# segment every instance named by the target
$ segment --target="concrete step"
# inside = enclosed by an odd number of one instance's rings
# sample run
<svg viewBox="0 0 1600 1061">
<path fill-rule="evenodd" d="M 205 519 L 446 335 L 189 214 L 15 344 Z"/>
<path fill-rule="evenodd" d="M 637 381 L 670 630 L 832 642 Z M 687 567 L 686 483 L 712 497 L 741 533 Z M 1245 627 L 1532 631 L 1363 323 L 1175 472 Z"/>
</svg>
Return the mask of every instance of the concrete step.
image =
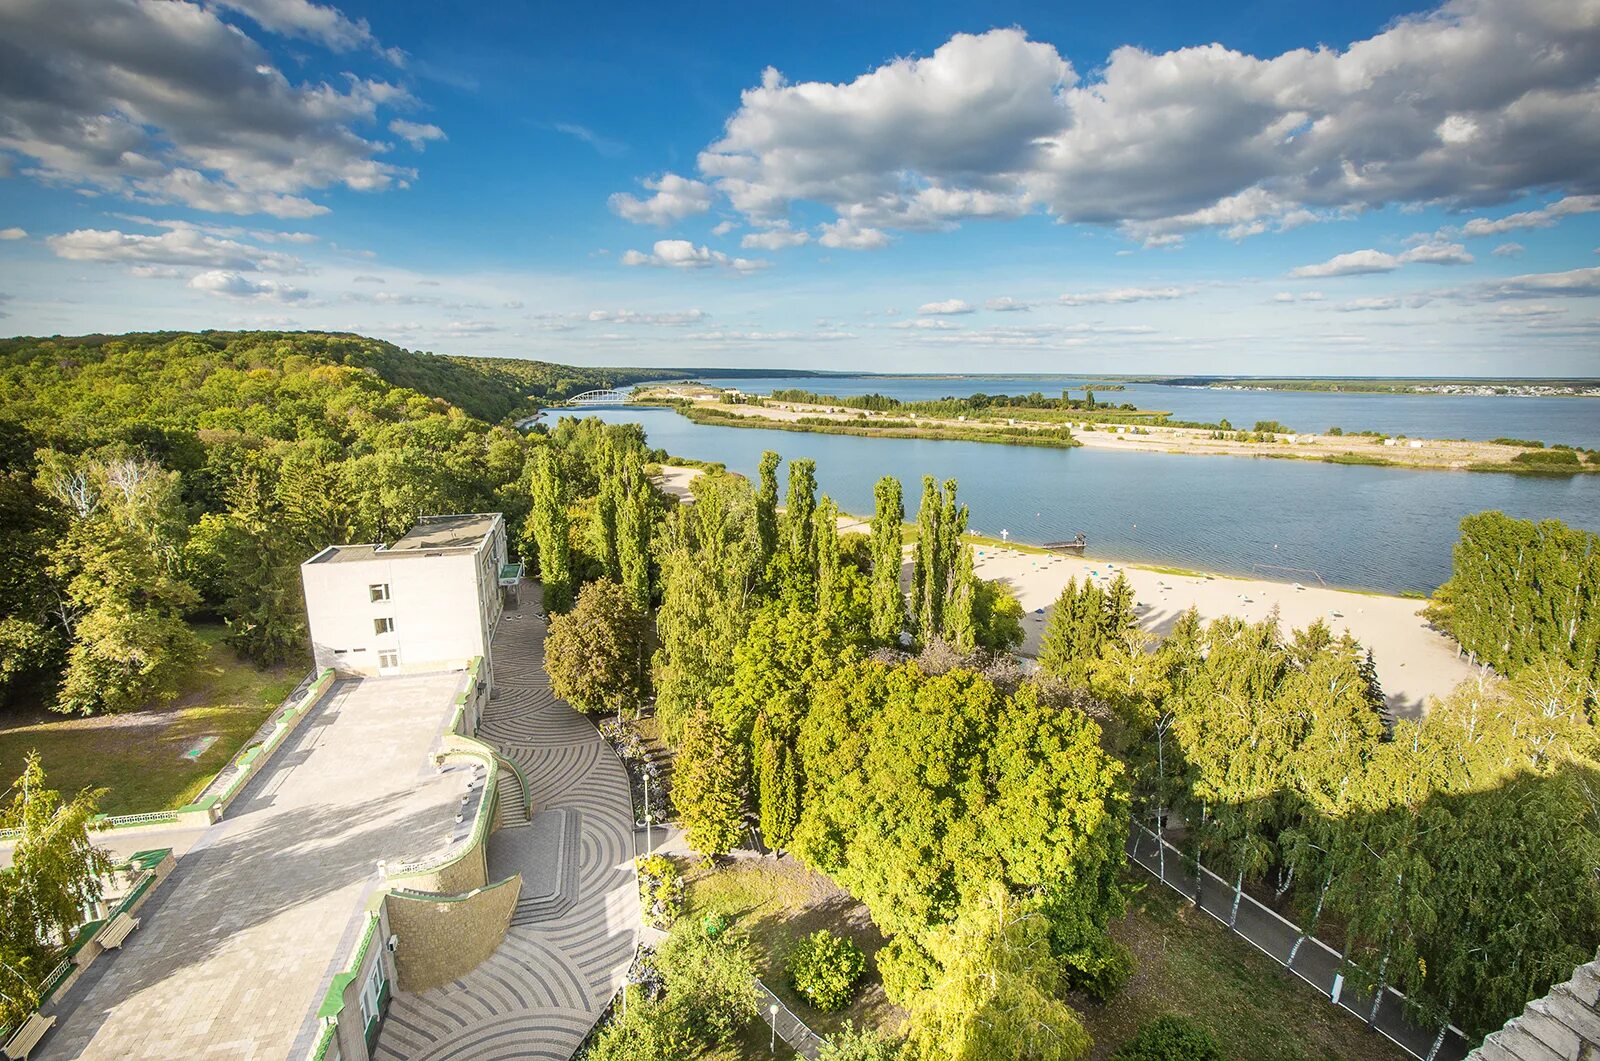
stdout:
<svg viewBox="0 0 1600 1061">
<path fill-rule="evenodd" d="M 517 904 L 510 923 L 516 926 L 537 924 L 560 918 L 575 906 L 580 896 L 581 842 L 580 813 L 571 807 L 539 811 L 528 828 L 531 832 L 527 849 L 534 861 L 522 870 L 524 877 L 522 897 Z"/>
</svg>

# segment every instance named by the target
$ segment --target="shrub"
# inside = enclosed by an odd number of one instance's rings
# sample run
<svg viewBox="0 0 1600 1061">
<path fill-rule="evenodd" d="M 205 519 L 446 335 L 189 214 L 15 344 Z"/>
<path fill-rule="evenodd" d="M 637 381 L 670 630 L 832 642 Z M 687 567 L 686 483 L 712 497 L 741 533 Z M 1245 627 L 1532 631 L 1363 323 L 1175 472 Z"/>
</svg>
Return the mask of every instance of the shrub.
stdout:
<svg viewBox="0 0 1600 1061">
<path fill-rule="evenodd" d="M 1165 1015 L 1146 1023 L 1133 1038 L 1111 1055 L 1111 1061 L 1221 1061 L 1223 1054 L 1216 1040 L 1207 1029 L 1186 1017 Z"/>
<path fill-rule="evenodd" d="M 700 1054 L 700 1047 L 679 1008 L 666 1001 L 651 998 L 638 988 L 628 987 L 629 1003 L 625 1009 L 619 1001 L 606 1025 L 599 1029 L 582 1056 L 583 1061 L 685 1061 Z"/>
<path fill-rule="evenodd" d="M 1571 449 L 1560 449 L 1523 451 L 1512 458 L 1513 463 L 1535 466 L 1562 467 L 1576 467 L 1580 463 L 1577 453 Z"/>
<path fill-rule="evenodd" d="M 671 859 L 659 854 L 653 854 L 636 859 L 642 917 L 646 924 L 661 929 L 669 929 L 682 912 L 684 901 L 684 885 L 681 873 Z"/>
<path fill-rule="evenodd" d="M 1278 421 L 1274 420 L 1259 420 L 1255 423 L 1254 430 L 1257 434 L 1277 433 L 1293 433 L 1292 429 Z"/>
<path fill-rule="evenodd" d="M 1545 445 L 1543 441 L 1503 437 L 1499 437 L 1491 440 L 1493 444 L 1529 448 L 1542 449 Z"/>
<path fill-rule="evenodd" d="M 805 937 L 792 951 L 787 962 L 792 986 L 816 1009 L 826 1011 L 839 1009 L 848 1003 L 853 987 L 865 971 L 866 957 L 856 943 L 823 929 Z"/>
<path fill-rule="evenodd" d="M 1062 955 L 1062 961 L 1070 987 L 1083 991 L 1098 1000 L 1105 1001 L 1118 992 L 1132 976 L 1135 964 L 1132 952 L 1125 946 L 1101 934 L 1096 934 L 1085 945 Z"/>
<path fill-rule="evenodd" d="M 897 1043 L 873 1029 L 865 1027 L 858 1029 L 848 1020 L 844 1027 L 830 1036 L 819 1050 L 819 1061 L 895 1061 L 900 1055 L 900 1048 Z"/>
<path fill-rule="evenodd" d="M 656 963 L 666 983 L 666 1001 L 682 1014 L 690 1032 L 710 1043 L 725 1043 L 758 1016 L 759 997 L 754 986 L 755 964 L 747 940 L 738 932 L 730 929 L 712 937 L 701 926 L 686 922 L 678 924 L 657 950 Z"/>
</svg>

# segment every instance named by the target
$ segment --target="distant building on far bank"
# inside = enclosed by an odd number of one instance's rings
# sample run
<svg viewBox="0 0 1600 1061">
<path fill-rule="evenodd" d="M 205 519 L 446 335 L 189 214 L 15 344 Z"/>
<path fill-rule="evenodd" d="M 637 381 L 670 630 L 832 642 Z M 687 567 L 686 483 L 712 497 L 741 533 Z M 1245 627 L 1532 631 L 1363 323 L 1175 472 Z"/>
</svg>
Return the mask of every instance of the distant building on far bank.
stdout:
<svg viewBox="0 0 1600 1061">
<path fill-rule="evenodd" d="M 300 566 L 316 669 L 330 668 L 341 674 L 369 676 L 458 669 L 476 656 L 485 659 L 483 675 L 492 684 L 491 637 L 504 607 L 502 587 L 514 589 L 522 574 L 521 565 L 508 564 L 504 517 L 499 513 L 424 516 L 393 544 L 330 545 Z"/>
</svg>

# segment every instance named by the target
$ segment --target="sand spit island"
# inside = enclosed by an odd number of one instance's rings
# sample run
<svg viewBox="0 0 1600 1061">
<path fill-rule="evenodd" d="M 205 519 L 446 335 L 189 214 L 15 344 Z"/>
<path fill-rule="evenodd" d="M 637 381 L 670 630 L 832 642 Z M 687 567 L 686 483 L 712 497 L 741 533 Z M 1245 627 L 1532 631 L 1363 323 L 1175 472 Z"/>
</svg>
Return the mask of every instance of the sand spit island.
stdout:
<svg viewBox="0 0 1600 1061">
<path fill-rule="evenodd" d="M 1067 448 L 1080 446 L 1165 453 L 1225 455 L 1437 470 L 1559 475 L 1600 472 L 1600 453 L 1530 440 L 1504 438 L 1487 441 L 1413 438 L 1367 431 L 1347 433 L 1335 426 L 1321 433 L 1296 432 L 1275 421 L 1259 421 L 1247 428 L 1224 421 L 1212 424 L 1171 421 L 1166 412 L 1098 401 L 1090 390 L 1086 399 L 1001 395 L 907 403 L 880 395 L 839 396 L 780 390 L 766 396 L 695 383 L 644 385 L 631 392 L 631 404 L 671 406 L 696 423 L 876 437 L 925 438 Z"/>
</svg>

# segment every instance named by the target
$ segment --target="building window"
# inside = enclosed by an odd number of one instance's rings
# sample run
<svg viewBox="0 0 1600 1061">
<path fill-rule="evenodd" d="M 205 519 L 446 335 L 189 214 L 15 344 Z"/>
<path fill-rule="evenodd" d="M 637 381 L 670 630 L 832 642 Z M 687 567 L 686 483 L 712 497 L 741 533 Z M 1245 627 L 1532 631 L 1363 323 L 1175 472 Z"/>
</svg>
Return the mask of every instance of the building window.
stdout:
<svg viewBox="0 0 1600 1061">
<path fill-rule="evenodd" d="M 369 586 L 370 601 L 375 602 L 386 601 L 390 599 L 390 588 L 389 584 L 373 584 Z"/>
<path fill-rule="evenodd" d="M 398 655 L 396 651 L 380 651 L 379 656 L 379 664 L 380 668 L 395 668 L 398 664 Z"/>
<path fill-rule="evenodd" d="M 374 620 L 374 625 L 375 633 L 380 635 L 394 632 L 394 620 L 390 617 L 382 617 Z"/>
</svg>

